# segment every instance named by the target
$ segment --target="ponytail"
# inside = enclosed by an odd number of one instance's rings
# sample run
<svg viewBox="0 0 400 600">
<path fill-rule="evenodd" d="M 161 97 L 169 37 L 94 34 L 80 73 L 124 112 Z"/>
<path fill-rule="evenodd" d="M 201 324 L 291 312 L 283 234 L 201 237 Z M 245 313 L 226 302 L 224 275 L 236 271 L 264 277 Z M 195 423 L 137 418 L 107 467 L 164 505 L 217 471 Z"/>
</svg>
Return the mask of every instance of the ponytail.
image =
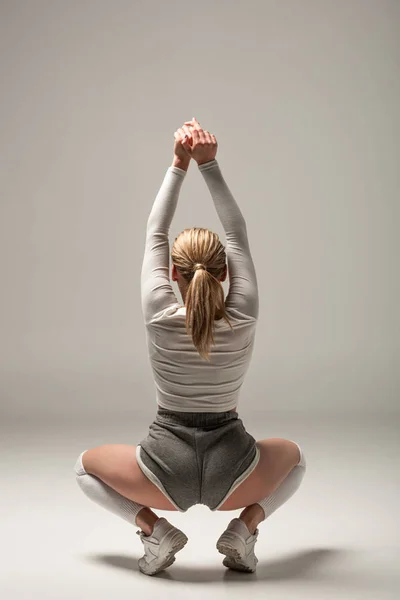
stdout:
<svg viewBox="0 0 400 600">
<path fill-rule="evenodd" d="M 218 313 L 228 324 L 233 333 L 234 331 L 226 313 L 223 288 L 219 278 L 223 273 L 226 266 L 226 251 L 217 234 L 203 228 L 193 228 L 182 231 L 175 239 L 171 254 L 173 263 L 179 271 L 187 285 L 185 302 L 186 310 L 186 331 L 192 338 L 193 344 L 201 356 L 208 362 L 211 345 L 215 345 L 214 336 L 215 318 Z"/>
<path fill-rule="evenodd" d="M 209 355 L 211 345 L 215 345 L 214 336 L 215 318 L 216 314 L 222 314 L 222 318 L 227 322 L 232 331 L 233 329 L 226 312 L 224 300 L 224 292 L 221 283 L 205 268 L 195 270 L 192 280 L 190 282 L 186 297 L 186 326 L 188 334 L 192 337 L 193 343 L 201 356 L 208 361 L 210 360 Z"/>
</svg>

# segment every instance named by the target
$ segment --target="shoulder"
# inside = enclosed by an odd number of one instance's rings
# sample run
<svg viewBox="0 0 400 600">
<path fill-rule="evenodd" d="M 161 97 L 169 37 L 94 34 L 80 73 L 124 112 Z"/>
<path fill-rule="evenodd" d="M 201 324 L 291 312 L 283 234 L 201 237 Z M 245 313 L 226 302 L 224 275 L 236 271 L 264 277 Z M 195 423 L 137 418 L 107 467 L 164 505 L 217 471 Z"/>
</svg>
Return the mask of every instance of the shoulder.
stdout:
<svg viewBox="0 0 400 600">
<path fill-rule="evenodd" d="M 153 316 L 150 321 L 146 323 L 146 326 L 150 326 L 166 319 L 168 319 L 175 315 L 179 313 L 179 308 L 180 310 L 181 306 L 179 303 L 175 303 L 159 312 L 154 315 Z"/>
</svg>

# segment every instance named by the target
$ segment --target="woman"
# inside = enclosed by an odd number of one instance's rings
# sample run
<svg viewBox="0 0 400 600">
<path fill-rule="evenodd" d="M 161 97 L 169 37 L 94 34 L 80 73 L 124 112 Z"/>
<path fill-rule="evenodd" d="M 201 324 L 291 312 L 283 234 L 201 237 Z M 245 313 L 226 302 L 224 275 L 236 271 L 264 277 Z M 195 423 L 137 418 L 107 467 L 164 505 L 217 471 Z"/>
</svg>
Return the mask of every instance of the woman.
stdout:
<svg viewBox="0 0 400 600">
<path fill-rule="evenodd" d="M 239 392 L 252 355 L 258 315 L 258 287 L 243 216 L 224 180 L 216 160 L 217 144 L 215 136 L 202 129 L 195 117 L 175 132 L 174 159 L 165 176 L 148 220 L 145 252 L 142 270 L 142 303 L 150 358 L 157 390 L 157 413 L 146 438 L 137 446 L 105 445 L 85 451 L 79 456 L 75 469 L 78 483 L 88 497 L 141 529 L 137 531 L 144 545 L 145 553 L 138 563 L 142 573 L 153 575 L 171 565 L 188 540 L 185 534 L 163 517 L 159 518 L 150 508 L 185 512 L 194 504 L 206 504 L 212 511 L 244 508 L 239 517 L 233 519 L 217 541 L 217 548 L 225 557 L 222 563 L 228 568 L 253 572 L 258 561 L 253 550 L 259 533 L 257 526 L 297 491 L 305 472 L 304 457 L 297 443 L 283 439 L 266 439 L 257 442 L 246 430 L 236 410 Z M 192 159 L 196 161 L 209 189 L 226 235 L 226 252 L 217 235 L 208 230 L 198 228 L 186 229 L 175 239 L 172 250 L 172 279 L 178 283 L 184 305 L 177 303 L 169 278 L 169 227 L 175 211 L 181 186 Z M 231 285 L 225 302 L 221 283 L 227 276 L 227 258 Z"/>
</svg>

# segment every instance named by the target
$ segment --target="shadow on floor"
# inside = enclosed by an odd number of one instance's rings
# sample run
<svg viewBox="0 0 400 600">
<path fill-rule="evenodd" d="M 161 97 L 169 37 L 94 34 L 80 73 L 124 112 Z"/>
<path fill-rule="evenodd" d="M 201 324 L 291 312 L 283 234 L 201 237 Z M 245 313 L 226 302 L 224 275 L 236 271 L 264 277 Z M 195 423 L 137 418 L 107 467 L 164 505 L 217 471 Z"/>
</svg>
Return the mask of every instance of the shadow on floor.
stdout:
<svg viewBox="0 0 400 600">
<path fill-rule="evenodd" d="M 257 581 L 261 580 L 270 581 L 305 579 L 310 580 L 314 579 L 321 580 L 318 572 L 322 565 L 327 568 L 327 563 L 341 561 L 348 550 L 321 548 L 305 550 L 271 560 L 259 562 L 255 573 L 242 573 L 225 568 L 222 564 L 223 557 L 221 555 L 221 565 L 213 567 L 199 565 L 195 567 L 178 564 L 179 554 L 176 563 L 166 570 L 159 573 L 154 577 L 192 583 L 212 581 Z M 129 570 L 140 573 L 137 563 L 137 557 L 126 555 L 95 554 L 86 556 L 88 560 L 125 570 Z"/>
</svg>

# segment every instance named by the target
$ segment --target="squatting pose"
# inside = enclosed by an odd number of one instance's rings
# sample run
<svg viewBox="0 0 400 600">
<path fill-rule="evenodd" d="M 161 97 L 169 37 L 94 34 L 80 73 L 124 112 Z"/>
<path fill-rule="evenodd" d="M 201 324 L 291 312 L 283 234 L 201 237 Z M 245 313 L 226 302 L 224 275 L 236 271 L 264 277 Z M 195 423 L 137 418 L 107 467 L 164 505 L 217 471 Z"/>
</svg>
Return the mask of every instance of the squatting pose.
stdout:
<svg viewBox="0 0 400 600">
<path fill-rule="evenodd" d="M 138 527 L 145 554 L 139 561 L 139 569 L 145 574 L 154 575 L 171 565 L 188 540 L 185 534 L 163 517 L 158 517 L 152 509 L 186 512 L 193 505 L 204 504 L 212 511 L 229 511 L 243 509 L 238 518 L 233 518 L 215 544 L 218 551 L 225 556 L 222 564 L 231 569 L 254 572 L 257 564 L 254 548 L 259 532 L 258 525 L 293 495 L 300 485 L 306 469 L 304 455 L 296 442 L 279 438 L 256 440 L 247 431 L 237 412 L 239 394 L 253 351 L 259 308 L 257 280 L 248 240 L 245 220 L 223 177 L 216 157 L 218 145 L 215 136 L 202 128 L 194 117 L 175 132 L 173 164 L 168 168 L 148 219 L 145 250 L 141 276 L 142 305 L 150 360 L 156 387 L 157 412 L 146 437 L 135 446 L 117 444 L 105 445 L 84 451 L 78 458 L 75 468 L 78 484 L 89 498 Z M 222 244 L 217 234 L 203 228 L 185 229 L 174 241 L 172 249 L 172 281 L 177 281 L 184 305 L 178 302 L 171 285 L 169 270 L 169 230 L 183 182 L 191 161 L 195 161 L 207 185 L 226 236 L 226 247 Z M 230 288 L 225 301 L 222 284 L 229 272 Z"/>
</svg>

